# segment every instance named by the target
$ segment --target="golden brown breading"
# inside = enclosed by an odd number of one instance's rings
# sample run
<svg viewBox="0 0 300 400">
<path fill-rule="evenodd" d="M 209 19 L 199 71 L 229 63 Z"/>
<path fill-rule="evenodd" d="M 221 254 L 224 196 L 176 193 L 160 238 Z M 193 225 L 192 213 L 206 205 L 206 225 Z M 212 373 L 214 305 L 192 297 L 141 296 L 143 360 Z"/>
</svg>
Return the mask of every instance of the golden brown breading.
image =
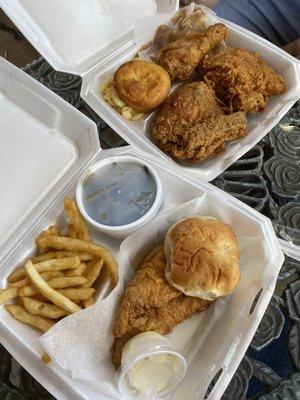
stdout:
<svg viewBox="0 0 300 400">
<path fill-rule="evenodd" d="M 222 42 L 222 40 L 226 39 L 228 35 L 228 28 L 223 24 L 219 23 L 209 27 L 202 33 L 190 34 L 169 44 L 158 52 L 155 56 L 156 61 L 169 72 L 172 80 L 179 79 L 177 80 L 184 81 L 189 80 L 195 72 L 200 62 L 207 53 L 212 49 Z"/>
<path fill-rule="evenodd" d="M 284 92 L 284 81 L 282 75 L 276 72 L 273 68 L 263 61 L 259 54 L 242 49 L 229 48 L 224 52 L 211 56 L 206 56 L 202 63 L 201 68 L 206 80 L 214 89 L 218 97 L 227 105 L 230 112 L 235 111 L 256 112 L 265 110 L 267 97 L 274 95 L 280 94 Z"/>
<path fill-rule="evenodd" d="M 175 159 L 181 161 L 196 162 L 220 153 L 226 149 L 225 144 L 226 141 L 238 139 L 245 136 L 247 123 L 245 115 L 241 113 L 225 116 L 222 110 L 213 90 L 204 82 L 195 82 L 182 85 L 170 95 L 154 118 L 152 133 L 153 137 L 157 142 L 161 149 Z"/>
<path fill-rule="evenodd" d="M 176 289 L 169 285 L 165 278 L 166 260 L 164 250 L 164 246 L 158 246 L 150 252 L 125 290 L 122 298 L 114 328 L 114 334 L 117 338 L 113 350 L 113 361 L 116 367 L 120 365 L 122 351 L 123 347 L 129 339 L 138 333 L 148 331 L 153 331 L 163 334 L 170 333 L 175 326 L 195 313 L 206 309 L 213 303 L 198 298 L 186 296 Z"/>
<path fill-rule="evenodd" d="M 245 114 L 241 112 L 237 112 L 230 115 L 222 115 L 222 114 L 208 118 L 201 123 L 197 125 L 187 128 L 188 137 L 184 145 L 168 143 L 165 147 L 161 146 L 163 150 L 172 155 L 175 159 L 190 162 L 197 162 L 209 157 L 222 153 L 226 149 L 225 142 L 239 139 L 247 135 L 247 129 L 246 131 L 247 122 Z"/>
<path fill-rule="evenodd" d="M 213 302 L 194 297 L 188 297 L 178 291 L 180 295 L 168 302 L 156 307 L 151 307 L 148 315 L 144 323 L 138 324 L 138 329 L 135 328 L 116 338 L 113 349 L 113 354 L 112 359 L 116 369 L 120 366 L 123 348 L 125 345 L 131 338 L 139 333 L 149 331 L 154 331 L 163 335 L 170 333 L 175 326 L 187 319 L 197 312 L 207 310 Z"/>
<path fill-rule="evenodd" d="M 182 136 L 184 135 L 187 127 L 198 123 L 214 115 L 222 114 L 222 110 L 218 101 L 215 96 L 214 92 L 208 85 L 203 82 L 194 82 L 179 86 L 167 99 L 163 105 L 158 111 L 155 116 L 152 133 L 155 139 L 161 144 L 183 142 Z"/>
<path fill-rule="evenodd" d="M 167 283 L 165 276 L 165 272 L 166 260 L 163 246 L 159 246 L 150 252 L 136 273 L 134 277 L 125 289 L 114 328 L 114 335 L 118 337 L 130 332 L 133 328 L 142 330 L 143 326 L 147 323 L 150 313 L 152 307 L 158 307 L 168 302 L 175 297 L 179 297 L 181 293 Z"/>
<path fill-rule="evenodd" d="M 171 85 L 171 81 L 168 72 L 153 62 L 138 59 L 134 59 L 121 65 L 115 73 L 114 76 L 114 86 L 119 97 L 129 106 L 133 109 L 140 112 L 149 112 L 155 109 L 165 100 L 169 93 Z"/>
</svg>

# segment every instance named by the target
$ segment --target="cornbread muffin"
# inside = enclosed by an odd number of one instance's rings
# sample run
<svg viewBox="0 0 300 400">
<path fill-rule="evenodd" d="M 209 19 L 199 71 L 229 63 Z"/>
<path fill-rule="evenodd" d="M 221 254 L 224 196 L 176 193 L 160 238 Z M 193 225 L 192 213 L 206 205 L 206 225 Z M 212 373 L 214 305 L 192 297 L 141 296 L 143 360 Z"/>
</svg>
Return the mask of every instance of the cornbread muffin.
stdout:
<svg viewBox="0 0 300 400">
<path fill-rule="evenodd" d="M 171 81 L 168 73 L 160 66 L 150 61 L 135 59 L 120 66 L 114 75 L 114 86 L 119 97 L 129 106 L 133 109 L 140 112 L 151 112 L 164 102 L 168 95 L 171 85 Z"/>
</svg>

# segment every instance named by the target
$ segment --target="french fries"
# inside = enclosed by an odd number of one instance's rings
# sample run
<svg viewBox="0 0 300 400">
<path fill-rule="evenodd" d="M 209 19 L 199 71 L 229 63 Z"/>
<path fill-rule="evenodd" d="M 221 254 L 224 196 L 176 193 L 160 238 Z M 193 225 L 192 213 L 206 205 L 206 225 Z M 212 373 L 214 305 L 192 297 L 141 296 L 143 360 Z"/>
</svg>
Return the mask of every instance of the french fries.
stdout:
<svg viewBox="0 0 300 400">
<path fill-rule="evenodd" d="M 35 316 L 27 312 L 22 306 L 18 305 L 6 305 L 5 308 L 14 318 L 24 323 L 32 326 L 44 332 L 45 332 L 52 327 L 55 323 L 55 322 L 47 318 L 46 318 L 39 316 Z"/>
<path fill-rule="evenodd" d="M 77 238 L 77 234 L 75 229 L 73 225 L 71 224 L 68 225 L 68 230 L 67 237 L 73 238 Z"/>
<path fill-rule="evenodd" d="M 46 283 L 53 289 L 59 289 L 68 288 L 74 286 L 82 285 L 87 283 L 87 279 L 84 277 L 61 277 L 51 279 Z M 40 293 L 38 289 L 33 286 L 26 286 L 18 290 L 18 295 L 21 297 L 32 297 Z"/>
<path fill-rule="evenodd" d="M 101 260 L 97 260 L 93 265 L 91 265 L 86 274 L 85 277 L 87 281 L 83 286 L 85 288 L 91 288 L 98 277 L 101 271 L 103 264 L 103 259 L 99 259 Z"/>
<path fill-rule="evenodd" d="M 84 276 L 85 272 L 87 268 L 87 265 L 85 263 L 81 263 L 78 268 L 71 270 L 65 273 L 65 276 L 68 277 Z"/>
<path fill-rule="evenodd" d="M 81 261 L 79 257 L 67 257 L 65 258 L 48 260 L 38 263 L 34 264 L 34 267 L 39 273 L 48 271 L 53 270 L 57 271 L 58 270 L 71 269 L 75 269 L 79 266 Z M 9 276 L 9 282 L 12 283 L 17 281 L 26 277 L 26 273 L 24 268 L 20 268 L 22 269 L 17 270 Z"/>
<path fill-rule="evenodd" d="M 77 206 L 75 202 L 69 198 L 65 198 L 64 203 L 65 210 L 69 218 L 70 222 L 69 229 L 69 234 L 70 232 L 70 228 L 71 226 L 73 230 L 75 233 L 75 238 L 81 239 L 85 241 L 91 242 L 91 235 L 89 230 Z M 72 237 L 74 236 L 69 236 Z"/>
<path fill-rule="evenodd" d="M 37 239 L 53 235 L 60 235 L 60 233 L 58 227 L 54 225 L 51 226 L 43 231 L 41 233 L 38 237 Z M 37 245 L 39 254 L 42 254 L 46 252 L 47 250 L 47 248 L 45 247 L 39 247 L 39 245 Z"/>
<path fill-rule="evenodd" d="M 55 236 L 59 235 L 59 230 L 57 226 L 55 225 L 53 225 L 48 228 L 42 231 L 38 237 L 39 238 L 40 238 L 53 235 Z"/>
<path fill-rule="evenodd" d="M 43 279 L 34 267 L 34 266 L 29 260 L 25 265 L 25 269 L 33 284 L 38 289 L 40 293 L 53 302 L 54 304 L 70 313 L 74 313 L 80 310 L 80 307 L 71 301 L 60 293 L 50 287 Z"/>
<path fill-rule="evenodd" d="M 103 246 L 98 245 L 78 239 L 74 239 L 65 237 L 57 236 L 48 236 L 43 238 L 38 239 L 37 242 L 43 247 L 48 247 L 59 250 L 86 252 L 99 258 L 99 259 L 103 258 L 104 264 L 108 271 L 110 278 L 112 282 L 113 286 L 116 286 L 118 281 L 118 265 L 116 260 L 112 253 L 108 249 Z"/>
<path fill-rule="evenodd" d="M 93 305 L 94 303 L 94 298 L 92 297 L 89 298 L 82 301 L 82 304 L 84 308 L 87 308 Z"/>
<path fill-rule="evenodd" d="M 17 288 L 10 288 L 6 289 L 0 290 L 0 304 L 2 304 L 8 301 L 17 297 L 18 295 L 18 293 Z"/>
<path fill-rule="evenodd" d="M 25 310 L 34 315 L 39 315 L 48 318 L 53 319 L 57 319 L 68 314 L 66 311 L 59 307 L 33 299 L 29 297 L 23 297 L 22 299 Z"/>
<path fill-rule="evenodd" d="M 27 286 L 31 284 L 31 281 L 29 277 L 25 278 L 16 282 L 11 283 L 10 282 L 9 287 L 15 287 L 19 289 L 23 287 Z M 58 271 L 49 271 L 41 273 L 41 275 L 43 278 L 43 279 L 47 281 L 53 278 L 55 278 L 63 275 L 62 272 Z"/>
<path fill-rule="evenodd" d="M 53 225 L 46 229 L 36 238 L 37 254 L 25 262 L 22 267 L 15 270 L 8 278 L 8 288 L 0 290 L 0 305 L 9 301 L 13 303 L 4 306 L 11 316 L 19 321 L 45 332 L 61 319 L 84 308 L 94 305 L 95 282 L 102 277 L 103 265 L 107 270 L 113 286 L 117 285 L 118 277 L 118 266 L 113 254 L 106 248 L 92 242 L 89 230 L 76 204 L 73 200 L 66 198 L 64 204 L 69 221 L 67 237 L 60 236 L 60 230 L 57 226 Z M 46 365 L 52 361 L 48 354 L 44 353 L 41 358 Z"/>
<path fill-rule="evenodd" d="M 78 301 L 88 299 L 94 294 L 95 290 L 94 288 L 68 288 L 66 289 L 62 289 L 58 290 L 59 293 L 71 300 Z"/>
<path fill-rule="evenodd" d="M 49 252 L 39 255 L 35 257 L 31 258 L 31 260 L 33 264 L 52 259 L 69 257 L 73 257 L 75 256 L 79 257 L 81 261 L 85 262 L 91 260 L 92 258 L 91 254 L 85 253 L 79 253 L 63 251 L 52 251 L 54 252 Z"/>
</svg>

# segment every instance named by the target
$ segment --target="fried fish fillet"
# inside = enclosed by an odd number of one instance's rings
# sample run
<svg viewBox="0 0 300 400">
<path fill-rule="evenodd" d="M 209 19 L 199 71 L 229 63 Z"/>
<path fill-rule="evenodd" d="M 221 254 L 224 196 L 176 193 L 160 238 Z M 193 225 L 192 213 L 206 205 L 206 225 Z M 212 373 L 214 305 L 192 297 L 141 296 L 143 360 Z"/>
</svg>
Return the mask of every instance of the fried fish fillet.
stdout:
<svg viewBox="0 0 300 400">
<path fill-rule="evenodd" d="M 169 96 L 154 118 L 152 129 L 152 135 L 162 150 L 175 159 L 180 161 L 197 162 L 220 153 L 226 149 L 225 145 L 226 141 L 235 140 L 247 135 L 247 121 L 245 116 L 242 112 L 229 115 L 224 115 L 222 108 L 212 89 L 204 82 L 195 82 L 182 85 Z"/>
<path fill-rule="evenodd" d="M 267 97 L 284 93 L 284 81 L 282 75 L 278 73 L 270 66 L 262 60 L 261 56 L 257 53 L 243 49 L 233 48 L 229 48 L 224 52 L 211 56 L 205 57 L 200 67 L 207 83 L 209 83 L 215 91 L 220 100 L 226 104 L 230 112 L 235 111 L 256 112 L 265 110 Z"/>
<path fill-rule="evenodd" d="M 159 246 L 152 251 L 146 258 L 136 273 L 132 281 L 128 285 L 125 290 L 123 296 L 114 328 L 114 334 L 117 338 L 129 332 L 133 329 L 138 329 L 142 331 L 152 317 L 151 313 L 153 312 L 152 308 L 159 307 L 163 304 L 166 304 L 175 297 L 179 297 L 181 294 L 178 290 L 169 285 L 165 278 L 165 271 L 166 261 L 163 246 Z"/>
<path fill-rule="evenodd" d="M 165 274 L 166 260 L 163 246 L 159 246 L 152 250 L 146 258 L 125 290 L 122 298 L 114 328 L 114 334 L 117 338 L 113 350 L 113 362 L 117 368 L 121 360 L 121 355 L 123 347 L 130 338 L 141 332 L 150 331 L 155 331 L 161 334 L 165 334 L 170 333 L 175 326 L 195 313 L 206 309 L 213 303 L 208 301 L 193 297 L 186 296 L 176 289 L 169 285 L 165 278 Z"/>
<path fill-rule="evenodd" d="M 191 78 L 195 72 L 200 62 L 206 54 L 207 54 L 215 47 L 222 42 L 222 40 L 226 39 L 228 35 L 228 28 L 223 24 L 219 23 L 209 27 L 202 33 L 190 34 L 183 38 L 172 42 L 158 52 L 155 56 L 156 61 L 164 68 L 168 71 L 173 81 L 177 79 L 181 81 L 185 81 Z"/>
</svg>

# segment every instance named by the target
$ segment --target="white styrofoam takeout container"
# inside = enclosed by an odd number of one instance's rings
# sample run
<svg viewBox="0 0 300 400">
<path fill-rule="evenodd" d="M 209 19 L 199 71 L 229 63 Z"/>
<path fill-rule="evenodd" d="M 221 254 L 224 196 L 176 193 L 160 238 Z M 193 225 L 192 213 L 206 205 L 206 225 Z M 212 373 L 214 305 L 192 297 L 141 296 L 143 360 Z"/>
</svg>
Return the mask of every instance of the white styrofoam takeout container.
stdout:
<svg viewBox="0 0 300 400">
<path fill-rule="evenodd" d="M 202 346 L 190 367 L 201 372 L 207 386 L 207 378 L 212 379 L 218 368 L 222 365 L 223 373 L 209 398 L 216 400 L 220 398 L 245 352 L 271 298 L 276 282 L 276 278 L 283 261 L 283 256 L 269 220 L 236 199 L 207 183 L 190 181 L 188 174 L 178 175 L 177 170 L 172 169 L 164 160 L 130 146 L 111 150 L 99 150 L 95 125 L 84 116 L 46 88 L 4 60 L 0 59 L 0 83 L 4 96 L 11 96 L 12 101 L 35 118 L 37 124 L 61 127 L 61 134 L 67 134 L 80 155 L 74 166 L 54 186 L 20 225 L 14 234 L 0 250 L 0 288 L 6 287 L 8 275 L 36 250 L 34 240 L 41 230 L 56 222 L 65 224 L 63 216 L 63 198 L 67 195 L 74 197 L 77 183 L 81 175 L 87 171 L 92 162 L 119 155 L 134 156 L 147 162 L 156 170 L 165 189 L 164 200 L 157 216 L 173 207 L 203 195 L 215 196 L 222 199 L 222 205 L 233 211 L 239 221 L 242 221 L 249 235 L 259 232 L 259 246 L 264 255 L 264 262 L 255 261 L 250 275 L 246 272 L 247 281 L 251 275 L 251 291 L 241 290 L 246 296 L 232 303 L 232 297 L 225 300 L 230 314 L 235 312 L 235 304 L 239 304 L 237 312 L 243 314 L 243 319 L 236 318 L 236 323 L 230 326 L 224 342 L 222 329 L 222 348 L 218 353 L 218 359 L 213 359 L 204 368 L 198 369 L 197 363 L 201 361 Z M 59 400 L 99 400 L 99 393 L 91 385 L 72 380 L 54 363 L 47 366 L 43 364 L 40 358 L 42 351 L 38 338 L 41 333 L 15 320 L 1 306 L 0 311 L 0 341 L 25 369 Z M 102 233 L 92 230 L 93 239 L 111 249 L 116 256 L 122 242 L 113 239 Z M 250 314 L 250 307 L 257 294 L 262 288 L 263 290 L 254 311 Z M 213 335 L 211 340 L 206 338 L 205 348 L 213 347 Z M 226 358 L 233 342 L 235 346 L 234 352 Z M 11 119 L 11 131 L 17 128 Z M 217 326 L 211 326 L 212 332 L 218 332 Z M 34 184 L 34 174 L 28 188 Z M 203 394 L 197 394 L 196 398 L 203 399 Z M 109 396 L 103 395 L 102 400 L 109 400 Z M 221 320 L 226 322 L 226 313 Z M 234 337 L 238 331 L 238 338 Z"/>
<path fill-rule="evenodd" d="M 122 34 L 112 34 L 106 44 L 96 42 L 101 32 L 101 16 L 99 12 L 101 0 L 86 1 L 79 7 L 80 1 L 64 0 L 63 4 L 57 0 L 53 0 L 46 5 L 35 0 L 0 0 L 0 5 L 18 27 L 43 56 L 55 69 L 80 75 L 83 78 L 81 96 L 94 110 L 105 121 L 121 136 L 130 144 L 134 144 L 146 151 L 160 156 L 173 168 L 188 172 L 192 178 L 211 181 L 244 154 L 269 132 L 291 107 L 300 96 L 300 64 L 296 59 L 268 41 L 249 31 L 228 21 L 222 20 L 229 28 L 230 36 L 227 41 L 228 45 L 243 48 L 260 53 L 264 60 L 284 76 L 287 91 L 281 95 L 270 98 L 265 111 L 248 117 L 249 132 L 247 137 L 228 144 L 226 152 L 197 164 L 178 164 L 160 150 L 153 141 L 150 135 L 152 114 L 139 121 L 127 121 L 108 104 L 104 100 L 100 92 L 100 87 L 107 77 L 114 74 L 119 65 L 133 57 L 138 49 L 134 42 L 134 29 L 127 30 Z M 157 0 L 158 12 L 167 12 L 174 11 L 178 5 L 178 0 L 163 1 Z M 109 0 L 114 4 L 116 0 Z"/>
<path fill-rule="evenodd" d="M 223 317 L 216 321 L 209 329 L 210 333 L 189 366 L 194 375 L 198 373 L 201 386 L 201 394 L 198 386 L 191 395 L 202 400 L 209 382 L 221 367 L 224 371 L 209 398 L 215 400 L 220 399 L 234 372 L 238 366 L 266 309 L 275 287 L 277 275 L 283 261 L 283 256 L 271 224 L 268 219 L 231 196 L 209 184 L 201 182 L 197 183 L 190 181 L 187 176 L 178 177 L 174 171 L 161 164 L 161 160 L 155 156 L 149 155 L 134 147 L 124 147 L 120 149 L 102 150 L 96 157 L 95 161 L 118 155 L 129 155 L 147 161 L 158 173 L 165 189 L 165 198 L 157 217 L 172 208 L 195 198 L 206 194 L 210 195 L 210 201 L 215 196 L 222 200 L 222 207 L 232 210 L 233 214 L 238 214 L 233 222 L 237 224 L 242 224 L 248 231 L 250 237 L 253 232 L 261 232 L 257 251 L 264 255 L 264 263 L 258 263 L 253 259 L 253 269 L 249 271 L 242 271 L 243 279 L 243 285 L 249 286 L 248 290 L 242 287 L 236 300 L 232 297 L 225 300 L 225 307 L 222 312 Z M 16 321 L 1 307 L 0 312 L 0 337 L 3 344 L 22 366 L 59 400 L 99 400 L 99 393 L 89 384 L 81 383 L 71 379 L 54 363 L 46 366 L 41 362 L 40 357 L 42 350 L 38 340 L 40 334 L 33 329 Z M 0 286 L 5 288 L 7 277 L 16 266 L 22 264 L 25 258 L 34 253 L 35 247 L 34 240 L 41 230 L 57 221 L 63 223 L 63 205 L 62 200 L 65 195 L 74 196 L 76 188 L 76 180 L 71 185 L 67 185 L 65 191 L 61 192 L 51 204 L 43 204 L 43 213 L 40 217 L 39 223 L 35 226 L 29 226 L 18 246 L 11 248 L 10 257 L 1 265 L 0 276 Z M 92 230 L 94 241 L 101 243 L 110 248 L 117 256 L 121 242 L 113 239 L 102 233 Z M 257 294 L 262 288 L 263 290 L 254 311 L 250 313 L 251 306 Z M 217 354 L 217 358 L 213 356 L 207 363 L 207 351 L 212 351 Z M 237 318 L 234 310 L 238 304 L 236 311 L 238 315 L 243 315 L 243 318 Z M 109 400 L 109 396 L 101 394 L 101 399 Z M 201 355 L 205 351 L 205 367 Z M 229 329 L 224 331 L 224 323 Z M 194 340 L 197 340 L 197 331 Z M 187 390 L 185 385 L 182 390 Z"/>
<path fill-rule="evenodd" d="M 178 167 L 165 157 L 157 158 L 134 148 L 129 148 L 111 151 L 101 151 L 96 158 L 99 149 L 96 138 L 95 126 L 82 115 L 45 88 L 9 64 L 1 60 L 0 70 L 3 77 L 0 82 L 9 82 L 9 93 L 16 93 L 13 99 L 21 108 L 34 115 L 38 123 L 57 125 L 57 121 L 62 121 L 61 132 L 70 138 L 79 153 L 84 155 L 80 162 L 71 167 L 66 174 L 37 205 L 21 224 L 18 229 L 0 249 L 0 285 L 5 288 L 7 277 L 12 270 L 34 251 L 34 239 L 41 230 L 57 220 L 62 221 L 62 200 L 65 195 L 74 195 L 76 183 L 85 167 L 93 161 L 116 155 L 128 153 L 146 160 L 156 168 L 165 187 L 166 197 L 159 213 L 201 195 L 206 192 L 219 194 L 228 207 L 233 207 L 246 219 L 251 233 L 251 226 L 259 227 L 263 237 L 263 245 L 268 256 L 266 264 L 261 266 L 261 275 L 249 296 L 254 299 L 263 284 L 264 289 L 252 315 L 245 314 L 243 325 L 244 333 L 240 339 L 234 356 L 228 364 L 226 369 L 215 386 L 210 398 L 215 400 L 220 398 L 245 352 L 271 297 L 282 261 L 282 255 L 269 220 L 232 197 L 216 188 L 198 180 L 200 175 L 187 168 Z M 47 38 L 47 31 L 59 31 L 65 23 L 64 14 L 57 14 L 58 0 L 53 0 L 47 4 L 47 12 L 51 17 L 57 16 L 57 22 L 49 26 L 46 21 L 40 22 L 38 11 L 46 5 L 34 0 L 0 0 L 0 4 L 23 32 L 53 66 L 58 69 L 83 75 L 85 91 L 90 90 L 93 73 L 98 81 L 100 70 L 113 66 L 112 60 L 117 56 L 126 59 L 132 54 L 134 46 L 132 41 L 120 40 L 98 51 L 94 49 L 91 59 L 80 62 L 69 62 L 60 58 L 53 47 L 53 42 Z M 41 349 L 38 340 L 39 335 L 35 330 L 25 326 L 14 320 L 1 308 L 0 313 L 0 340 L 16 359 L 44 386 L 58 399 L 91 400 L 99 398 L 99 393 L 87 385 L 71 380 L 56 365 L 44 366 L 40 360 Z M 296 75 L 296 65 L 292 58 L 268 43 L 259 39 L 265 52 L 271 59 L 274 52 L 281 67 L 286 71 L 291 90 L 281 100 L 286 102 L 278 112 L 275 123 L 286 111 L 297 96 L 299 81 Z M 98 232 L 93 232 L 94 240 L 109 246 L 116 255 L 121 243 Z M 102 117 L 121 134 L 125 123 L 109 109 Z M 80 35 L 85 33 L 74 28 L 71 36 L 63 37 L 62 43 L 65 48 Z M 88 26 L 88 21 L 82 24 L 82 15 L 72 15 L 77 24 L 82 29 Z M 64 0 L 64 12 L 72 11 L 72 5 L 79 2 Z M 163 2 L 166 10 L 173 7 L 177 1 Z M 230 24 L 237 34 L 245 31 Z M 254 47 L 258 40 L 254 34 L 251 42 Z M 267 124 L 264 128 L 264 135 L 271 126 Z M 86 3 L 88 13 L 92 2 Z M 127 34 L 127 39 L 132 38 L 132 32 Z M 34 5 L 36 13 L 30 12 Z M 86 85 L 88 76 L 90 84 Z M 270 50 L 264 47 L 267 43 Z M 100 101 L 96 108 L 101 105 Z"/>
</svg>

